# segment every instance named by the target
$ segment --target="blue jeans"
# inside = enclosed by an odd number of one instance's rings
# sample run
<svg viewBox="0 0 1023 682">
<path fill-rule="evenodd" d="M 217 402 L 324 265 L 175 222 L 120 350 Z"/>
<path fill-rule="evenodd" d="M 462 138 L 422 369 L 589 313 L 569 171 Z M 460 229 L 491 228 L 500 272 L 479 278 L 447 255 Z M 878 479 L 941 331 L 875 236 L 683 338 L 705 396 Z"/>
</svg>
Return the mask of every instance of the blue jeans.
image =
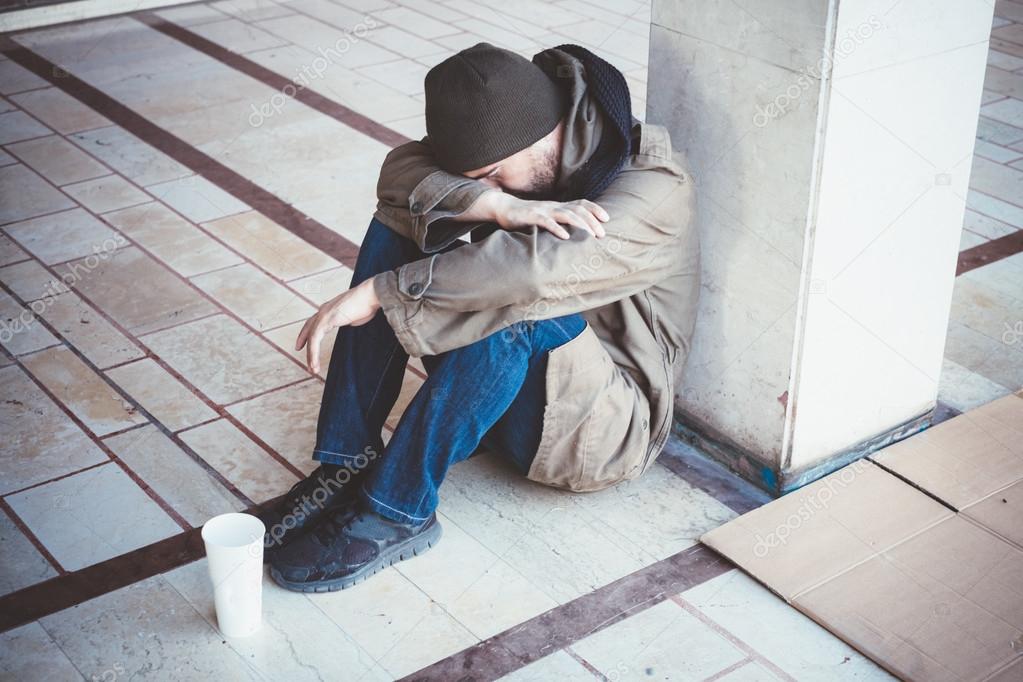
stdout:
<svg viewBox="0 0 1023 682">
<path fill-rule="evenodd" d="M 473 455 L 481 444 L 509 458 L 520 472 L 527 473 L 538 449 L 545 410 L 547 352 L 577 336 L 587 324 L 581 314 L 518 322 L 466 346 L 421 358 L 428 376 L 407 407 L 385 448 L 380 433 L 399 394 L 408 358 L 381 309 L 368 324 L 339 328 L 327 372 L 313 458 L 323 463 L 341 465 L 353 472 L 367 503 L 376 513 L 396 521 L 419 523 L 428 518 L 438 505 L 438 490 L 450 466 Z M 374 218 L 362 243 L 351 284 L 355 286 L 374 275 L 429 256 L 414 243 Z M 466 242 L 455 241 L 444 250 L 462 247 Z"/>
</svg>

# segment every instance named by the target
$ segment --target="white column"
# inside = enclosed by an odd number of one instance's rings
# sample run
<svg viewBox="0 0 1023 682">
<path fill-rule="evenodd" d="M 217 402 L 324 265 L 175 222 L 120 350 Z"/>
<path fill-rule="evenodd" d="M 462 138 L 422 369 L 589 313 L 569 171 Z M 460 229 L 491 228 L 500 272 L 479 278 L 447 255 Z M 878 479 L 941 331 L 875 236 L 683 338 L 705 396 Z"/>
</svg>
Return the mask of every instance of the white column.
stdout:
<svg viewBox="0 0 1023 682">
<path fill-rule="evenodd" d="M 977 0 L 653 0 L 647 120 L 668 126 L 675 144 L 685 154 L 697 180 L 704 277 L 701 308 L 693 350 L 679 384 L 677 415 L 685 433 L 763 487 L 785 493 L 889 441 L 924 427 L 935 404 L 986 63 L 993 4 Z"/>
</svg>

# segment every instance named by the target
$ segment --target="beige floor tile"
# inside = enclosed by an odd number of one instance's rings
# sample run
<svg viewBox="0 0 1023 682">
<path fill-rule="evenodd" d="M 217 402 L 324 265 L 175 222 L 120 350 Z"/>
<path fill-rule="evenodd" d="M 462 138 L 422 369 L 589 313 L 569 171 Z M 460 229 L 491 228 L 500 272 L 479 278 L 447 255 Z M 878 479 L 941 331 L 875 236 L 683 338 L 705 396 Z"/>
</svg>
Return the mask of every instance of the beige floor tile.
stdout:
<svg viewBox="0 0 1023 682">
<path fill-rule="evenodd" d="M 68 287 L 36 260 L 27 260 L 0 268 L 0 281 L 7 285 L 16 296 L 26 303 L 30 303 L 39 299 L 51 299 L 68 291 Z"/>
<path fill-rule="evenodd" d="M 274 388 L 300 380 L 309 375 L 269 344 L 226 315 L 217 315 L 147 335 L 143 340 L 176 371 L 217 404 L 231 403 Z"/>
<path fill-rule="evenodd" d="M 9 60 L 0 62 L 0 94 L 8 95 L 18 92 L 48 86 L 47 82 L 27 69 Z"/>
<path fill-rule="evenodd" d="M 244 261 L 241 257 L 159 202 L 153 202 L 105 214 L 104 219 L 180 274 L 187 277 L 239 264 Z"/>
<path fill-rule="evenodd" d="M 596 678 L 589 670 L 563 650 L 551 654 L 498 679 L 502 682 L 545 682 L 549 680 L 559 680 L 559 682 L 591 682 Z M 621 679 L 617 677 L 610 679 Z"/>
<path fill-rule="evenodd" d="M 221 0 L 208 5 L 226 14 L 235 16 L 245 21 L 254 22 L 270 18 L 292 14 L 291 10 L 272 0 Z"/>
<path fill-rule="evenodd" d="M 106 438 L 104 443 L 149 486 L 192 526 L 198 527 L 214 516 L 224 513 L 244 511 L 246 504 L 230 492 L 205 469 L 155 426 L 148 425 L 141 428 Z"/>
<path fill-rule="evenodd" d="M 1019 342 L 1012 346 L 985 335 L 966 326 L 953 321 L 949 325 L 944 357 L 1012 391 L 1019 390 L 1023 385 L 1023 351 Z"/>
<path fill-rule="evenodd" d="M 318 49 L 335 50 L 339 55 L 331 55 L 331 61 L 349 69 L 370 64 L 384 62 L 399 58 L 397 54 L 371 43 L 368 39 L 375 29 L 365 30 L 366 39 L 353 40 L 351 36 L 358 24 L 345 26 L 343 30 L 308 16 L 295 14 L 288 16 L 258 21 L 255 25 L 271 33 L 310 50 L 310 64 Z M 295 6 L 305 13 L 316 12 L 318 7 L 326 10 L 328 18 L 336 17 L 337 6 L 332 3 L 324 1 L 317 3 L 310 0 Z"/>
<path fill-rule="evenodd" d="M 494 553 L 499 555 L 533 584 L 559 603 L 564 603 L 641 568 L 650 562 L 639 546 L 572 504 L 570 493 L 529 481 L 494 453 L 484 451 L 452 467 L 440 491 L 440 511 Z"/>
<path fill-rule="evenodd" d="M 474 644 L 479 641 L 439 605 L 394 569 L 386 569 L 355 588 L 317 596 L 316 605 L 344 630 L 394 677 L 401 677 Z M 403 562 L 410 564 L 424 558 L 417 557 Z"/>
<path fill-rule="evenodd" d="M 360 245 L 364 239 L 367 232 L 375 203 L 368 192 L 351 191 L 351 201 L 340 200 L 336 197 L 327 197 L 299 202 L 295 206 L 300 211 L 344 237 L 353 244 Z M 348 193 L 349 189 L 345 188 L 344 193 Z"/>
<path fill-rule="evenodd" d="M 76 271 L 85 273 L 73 284 L 75 289 L 129 332 L 137 336 L 155 330 L 197 319 L 217 312 L 217 308 L 186 283 L 162 267 L 136 247 L 130 246 L 118 250 L 90 270 L 86 258 L 56 268 L 61 276 L 69 276 Z"/>
<path fill-rule="evenodd" d="M 0 512 L 0 575 L 0 595 L 5 595 L 56 576 L 57 572 L 15 524 L 6 513 Z M 0 673 L 2 673 L 4 664 L 0 662 Z M 4 658 L 0 654 L 0 661 Z"/>
<path fill-rule="evenodd" d="M 977 138 L 983 140 L 997 144 L 1009 146 L 1023 139 L 1023 129 L 995 119 L 986 117 L 982 109 L 981 115 L 978 121 Z"/>
<path fill-rule="evenodd" d="M 315 313 L 316 309 L 293 292 L 248 263 L 239 265 L 190 278 L 195 284 L 258 331 L 275 328 L 297 321 L 306 319 Z"/>
<path fill-rule="evenodd" d="M 358 71 L 373 78 L 385 85 L 408 95 L 424 92 L 424 80 L 429 67 L 409 58 L 379 64 L 362 67 Z M 434 52 L 428 54 L 435 53 L 438 47 L 432 43 Z"/>
<path fill-rule="evenodd" d="M 55 297 L 41 314 L 67 342 L 100 368 L 104 368 L 144 357 L 144 351 L 119 331 L 98 312 L 73 292 Z"/>
<path fill-rule="evenodd" d="M 965 229 L 960 233 L 960 243 L 959 250 L 960 252 L 989 241 L 987 238 Z"/>
<path fill-rule="evenodd" d="M 305 366 L 307 360 L 307 352 L 306 347 L 298 351 L 294 350 L 295 342 L 305 322 L 305 320 L 264 332 L 263 336 L 268 340 L 298 360 Z M 329 367 L 329 363 L 336 338 L 335 332 L 326 335 L 322 342 L 320 350 L 320 376 L 325 378 Z"/>
<path fill-rule="evenodd" d="M 986 287 L 990 290 L 999 292 L 1003 296 L 1008 297 L 1017 301 L 1023 300 L 1023 253 L 1018 253 L 965 273 L 961 277 L 978 283 Z"/>
<path fill-rule="evenodd" d="M 106 175 L 110 173 L 108 169 L 62 137 L 56 136 L 48 136 L 7 145 L 8 151 L 53 183 L 58 186 Z"/>
<path fill-rule="evenodd" d="M 207 4 L 192 4 L 159 10 L 154 13 L 164 19 L 183 26 L 191 26 L 225 19 L 226 15 Z"/>
<path fill-rule="evenodd" d="M 259 438 L 299 469 L 307 474 L 314 470 L 318 465 L 312 458 L 316 435 L 316 427 L 323 391 L 323 383 L 316 380 L 309 380 L 230 406 L 227 410 Z"/>
<path fill-rule="evenodd" d="M 417 115 L 408 118 L 395 121 L 388 122 L 388 127 L 412 140 L 420 140 L 426 135 L 425 120 L 422 115 Z"/>
<path fill-rule="evenodd" d="M 9 504 L 62 566 L 69 570 L 76 570 L 152 543 L 180 532 L 181 528 L 114 463 L 109 463 L 7 497 Z"/>
<path fill-rule="evenodd" d="M 81 674 L 37 621 L 0 633 L 0 674 L 4 679 L 17 680 L 41 679 L 50 680 L 78 680 L 82 678 Z"/>
<path fill-rule="evenodd" d="M 1011 97 L 990 104 L 984 105 L 981 110 L 982 115 L 1018 128 L 1023 126 L 1023 101 Z"/>
<path fill-rule="evenodd" d="M 94 213 L 99 214 L 140 204 L 150 201 L 151 197 L 118 175 L 111 175 L 66 186 L 62 188 L 80 204 Z"/>
<path fill-rule="evenodd" d="M 368 653 L 317 608 L 315 599 L 289 592 L 273 584 L 267 571 L 263 588 L 263 628 L 251 637 L 227 640 L 227 645 L 266 679 L 309 680 L 361 680 L 365 682 L 391 679 L 375 663 Z M 213 593 L 206 560 L 202 559 L 169 572 L 164 577 L 212 627 L 216 627 Z"/>
<path fill-rule="evenodd" d="M 116 679 L 128 679 L 152 676 L 167 680 L 261 680 L 255 670 L 225 643 L 224 637 L 200 616 L 163 576 L 155 576 L 41 619 L 41 623 L 86 679 L 110 679 L 112 669 Z"/>
<path fill-rule="evenodd" d="M 634 543 L 653 560 L 662 560 L 698 543 L 700 535 L 734 518 L 736 513 L 708 494 L 692 486 L 656 462 L 643 476 L 593 493 L 569 496 L 572 508 L 585 509 L 589 514 Z"/>
<path fill-rule="evenodd" d="M 0 384 L 3 395 L 16 397 L 0 402 L 0 421 L 6 426 L 0 461 L 0 488 L 4 494 L 105 461 L 107 457 L 79 428 L 19 367 L 11 366 L 0 369 Z"/>
<path fill-rule="evenodd" d="M 10 223 L 74 207 L 76 203 L 44 180 L 37 174 L 25 166 L 18 164 L 0 168 L 0 195 L 4 196 L 4 201 L 0 202 L 0 223 Z"/>
<path fill-rule="evenodd" d="M 107 375 L 138 402 L 141 406 L 172 431 L 176 431 L 217 418 L 217 413 L 209 407 L 155 361 L 149 358 L 139 360 L 107 370 Z"/>
<path fill-rule="evenodd" d="M 673 677 L 680 679 L 704 679 L 746 658 L 746 654 L 709 626 L 686 611 L 673 601 L 667 600 L 620 621 L 573 644 L 571 649 L 605 675 L 627 680 Z"/>
<path fill-rule="evenodd" d="M 30 310 L 22 306 L 5 292 L 0 291 L 0 343 L 7 351 L 16 356 L 37 351 L 44 348 L 57 345 L 59 341 L 41 324 L 37 321 Z"/>
<path fill-rule="evenodd" d="M 317 305 L 320 305 L 349 289 L 353 272 L 349 267 L 343 266 L 305 277 L 289 282 L 289 287 L 293 289 Z"/>
<path fill-rule="evenodd" d="M 83 209 L 77 208 L 34 218 L 6 226 L 3 230 L 22 247 L 47 264 L 63 263 L 72 259 L 87 257 L 91 259 L 100 258 L 97 253 L 112 258 L 115 250 L 124 245 L 126 240 Z"/>
<path fill-rule="evenodd" d="M 1022 157 L 1023 153 L 1010 148 L 998 145 L 981 140 L 978 140 L 975 146 L 974 153 L 982 156 L 990 160 L 1000 163 L 1008 163 Z"/>
<path fill-rule="evenodd" d="M 371 40 L 376 44 L 407 58 L 418 58 L 436 54 L 444 49 L 430 40 L 425 40 L 410 32 L 396 26 L 384 26 L 375 28 L 368 34 L 367 39 Z"/>
<path fill-rule="evenodd" d="M 256 27 L 233 18 L 194 26 L 191 30 L 201 36 L 224 47 L 233 52 L 241 54 L 252 51 L 285 44 L 284 41 Z"/>
<path fill-rule="evenodd" d="M 946 358 L 943 363 L 939 387 L 938 400 L 962 412 L 978 407 L 1010 393 L 1009 389 L 986 378 Z"/>
<path fill-rule="evenodd" d="M 158 199 L 180 213 L 186 218 L 197 223 L 208 221 L 249 210 L 247 205 L 220 189 L 204 178 L 197 176 L 183 178 L 149 186 L 145 188 Z"/>
<path fill-rule="evenodd" d="M 159 183 L 191 175 L 191 171 L 126 131 L 115 126 L 69 135 L 69 140 L 76 144 L 88 153 L 103 161 L 112 168 L 142 186 Z"/>
<path fill-rule="evenodd" d="M 407 7 L 397 6 L 373 12 L 373 17 L 392 26 L 400 26 L 421 37 L 429 39 L 458 32 L 458 28 L 452 27 L 447 21 L 439 21 L 423 13 Z M 463 18 L 453 12 L 454 16 L 448 18 Z"/>
<path fill-rule="evenodd" d="M 132 404 L 119 395 L 98 375 L 70 350 L 61 346 L 35 353 L 22 359 L 25 367 L 59 400 L 94 433 L 101 436 L 139 424 L 143 424 L 147 421 Z"/>
<path fill-rule="evenodd" d="M 436 546 L 416 560 L 396 564 L 396 569 L 400 572 L 480 639 L 485 639 L 556 607 L 557 603 L 502 559 L 466 533 L 445 515 L 437 514 L 443 529 L 442 538 Z"/>
<path fill-rule="evenodd" d="M 226 243 L 257 265 L 276 277 L 287 281 L 341 266 L 339 262 L 309 244 L 258 212 L 250 211 L 203 224 L 204 228 L 219 239 Z"/>
<path fill-rule="evenodd" d="M 961 276 L 956 278 L 950 315 L 952 320 L 969 327 L 1003 343 L 1009 341 L 1011 336 L 1020 335 L 1020 346 L 1023 346 L 1023 324 L 1021 322 L 1019 332 L 1015 329 L 1017 322 L 1023 321 L 1023 281 L 1005 281 L 1006 285 L 1015 287 L 1018 291 L 1018 297 L 1011 296 L 1006 290 L 989 286 L 987 282 L 974 278 Z"/>
<path fill-rule="evenodd" d="M 455 10 L 442 3 L 438 3 L 432 0 L 403 0 L 401 5 L 438 20 L 445 26 L 449 25 L 451 21 L 467 17 L 464 13 Z M 396 8 L 389 3 L 380 3 L 384 6 L 379 9 L 366 10 L 372 11 L 375 17 L 378 13 L 383 13 Z M 391 22 L 384 18 L 385 21 Z"/>
<path fill-rule="evenodd" d="M 249 498 L 257 503 L 262 503 L 286 492 L 298 481 L 298 477 L 270 455 L 226 419 L 218 420 L 183 432 L 179 435 L 191 448 Z"/>
<path fill-rule="evenodd" d="M 964 229 L 982 236 L 985 240 L 996 239 L 1016 232 L 1018 228 L 995 219 L 968 209 L 965 213 L 964 222 Z"/>
<path fill-rule="evenodd" d="M 361 114 L 379 122 L 395 120 L 423 114 L 423 104 L 402 93 L 398 87 L 391 87 L 346 66 L 336 60 L 331 62 L 321 71 L 313 71 L 313 60 L 317 57 L 296 46 L 286 46 L 247 54 L 246 57 L 285 77 L 296 78 L 301 74 L 308 72 L 307 80 L 309 88 L 356 111 Z M 284 104 L 285 109 L 299 106 L 294 101 Z"/>
<path fill-rule="evenodd" d="M 968 209 L 1019 229 L 1023 229 L 1023 208 L 982 193 L 971 190 L 967 196 L 967 203 Z"/>
<path fill-rule="evenodd" d="M 0 144 L 6 145 L 20 141 L 26 141 L 34 138 L 38 138 L 51 134 L 50 130 L 20 110 L 0 114 Z"/>
<path fill-rule="evenodd" d="M 719 626 L 738 638 L 796 680 L 821 680 L 842 679 L 887 680 L 894 679 L 875 664 L 740 570 L 732 569 L 682 593 L 682 597 Z"/>
<path fill-rule="evenodd" d="M 89 107 L 83 104 L 76 99 L 55 87 L 51 87 L 20 94 L 11 97 L 21 108 L 61 134 L 68 134 L 109 125 L 110 121 Z"/>
<path fill-rule="evenodd" d="M 1017 201 L 1023 194 L 1023 172 L 991 161 L 982 157 L 975 156 L 970 177 L 970 187 L 1008 202 Z"/>
</svg>

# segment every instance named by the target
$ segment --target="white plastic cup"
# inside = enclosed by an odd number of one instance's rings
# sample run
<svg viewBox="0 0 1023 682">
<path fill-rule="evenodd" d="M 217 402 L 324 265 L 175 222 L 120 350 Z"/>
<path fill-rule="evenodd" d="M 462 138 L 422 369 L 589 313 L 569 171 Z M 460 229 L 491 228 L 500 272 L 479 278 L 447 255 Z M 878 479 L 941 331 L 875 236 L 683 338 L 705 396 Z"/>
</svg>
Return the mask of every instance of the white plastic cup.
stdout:
<svg viewBox="0 0 1023 682">
<path fill-rule="evenodd" d="M 265 527 L 262 521 L 254 516 L 242 513 L 226 513 L 212 518 L 204 524 L 201 533 L 205 546 L 210 577 L 213 583 L 215 607 L 219 629 L 226 637 L 244 637 L 252 635 L 261 628 L 262 619 L 263 542 Z"/>
</svg>

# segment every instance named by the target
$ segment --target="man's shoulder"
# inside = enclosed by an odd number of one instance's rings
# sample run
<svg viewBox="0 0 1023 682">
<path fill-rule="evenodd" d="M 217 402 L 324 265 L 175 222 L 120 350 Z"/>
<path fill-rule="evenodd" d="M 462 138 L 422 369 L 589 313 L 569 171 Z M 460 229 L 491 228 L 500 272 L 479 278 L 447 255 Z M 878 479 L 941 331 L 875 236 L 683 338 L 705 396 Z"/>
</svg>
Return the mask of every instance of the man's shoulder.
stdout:
<svg viewBox="0 0 1023 682">
<path fill-rule="evenodd" d="M 667 128 L 663 125 L 636 120 L 633 127 L 633 138 L 639 142 L 634 147 L 632 157 L 628 166 L 630 170 L 646 170 L 667 171 L 688 183 L 692 184 L 693 180 L 685 154 L 674 147 L 671 136 Z"/>
</svg>

